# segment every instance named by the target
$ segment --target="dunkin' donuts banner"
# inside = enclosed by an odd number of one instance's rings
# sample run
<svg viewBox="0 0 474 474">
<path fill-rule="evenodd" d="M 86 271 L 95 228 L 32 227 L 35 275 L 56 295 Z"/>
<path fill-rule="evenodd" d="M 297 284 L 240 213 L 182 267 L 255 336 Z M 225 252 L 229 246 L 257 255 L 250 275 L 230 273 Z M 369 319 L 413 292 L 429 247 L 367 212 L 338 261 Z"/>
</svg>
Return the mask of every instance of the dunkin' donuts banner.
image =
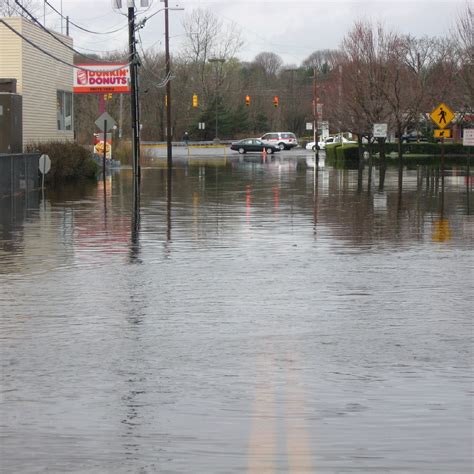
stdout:
<svg viewBox="0 0 474 474">
<path fill-rule="evenodd" d="M 74 93 L 130 93 L 130 71 L 128 65 L 120 64 L 77 64 L 81 69 L 74 68 Z"/>
</svg>

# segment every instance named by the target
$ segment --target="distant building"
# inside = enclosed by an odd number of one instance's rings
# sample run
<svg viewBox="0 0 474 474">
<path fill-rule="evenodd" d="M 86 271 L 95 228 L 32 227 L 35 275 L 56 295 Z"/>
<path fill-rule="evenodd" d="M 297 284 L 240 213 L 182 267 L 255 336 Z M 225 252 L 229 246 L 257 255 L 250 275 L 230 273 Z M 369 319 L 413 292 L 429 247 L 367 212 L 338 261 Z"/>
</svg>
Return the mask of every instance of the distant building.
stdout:
<svg viewBox="0 0 474 474">
<path fill-rule="evenodd" d="M 59 141 L 74 140 L 73 125 L 73 68 L 53 59 L 31 45 L 0 22 L 0 79 L 16 79 L 16 93 L 22 97 L 22 117 L 21 121 L 23 130 L 22 139 L 23 147 L 29 143 L 54 140 Z M 73 64 L 73 51 L 67 48 L 38 26 L 22 17 L 1 18 L 13 29 L 30 41 L 53 56 L 69 64 Z M 73 44 L 72 38 L 58 33 L 52 32 L 58 38 L 71 48 Z M 8 111 L 0 110 L 4 114 Z"/>
</svg>

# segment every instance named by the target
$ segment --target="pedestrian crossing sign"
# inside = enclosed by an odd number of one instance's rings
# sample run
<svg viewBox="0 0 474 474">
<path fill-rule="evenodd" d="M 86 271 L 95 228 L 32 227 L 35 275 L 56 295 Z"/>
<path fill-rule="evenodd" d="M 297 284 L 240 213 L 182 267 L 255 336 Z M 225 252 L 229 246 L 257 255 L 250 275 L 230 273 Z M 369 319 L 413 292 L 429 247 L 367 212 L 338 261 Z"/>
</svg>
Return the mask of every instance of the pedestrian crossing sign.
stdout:
<svg viewBox="0 0 474 474">
<path fill-rule="evenodd" d="M 437 129 L 435 130 L 434 131 L 434 137 L 437 138 L 451 138 L 451 130 L 449 129 Z"/>
<path fill-rule="evenodd" d="M 441 129 L 446 128 L 451 122 L 454 119 L 455 115 L 447 105 L 442 102 L 432 113 L 431 111 L 430 117 L 435 124 Z"/>
</svg>

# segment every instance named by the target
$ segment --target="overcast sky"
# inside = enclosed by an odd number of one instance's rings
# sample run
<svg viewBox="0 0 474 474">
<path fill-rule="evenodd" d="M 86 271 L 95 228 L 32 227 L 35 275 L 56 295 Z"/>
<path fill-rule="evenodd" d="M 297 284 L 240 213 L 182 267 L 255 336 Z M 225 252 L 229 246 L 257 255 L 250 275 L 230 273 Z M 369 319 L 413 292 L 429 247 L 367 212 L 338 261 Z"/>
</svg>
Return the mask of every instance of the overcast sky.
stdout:
<svg viewBox="0 0 474 474">
<path fill-rule="evenodd" d="M 241 29 L 245 43 L 239 55 L 242 60 L 252 60 L 259 52 L 270 51 L 280 55 L 286 64 L 299 64 L 315 50 L 337 48 L 355 20 L 366 19 L 382 23 L 389 29 L 418 36 L 442 36 L 447 34 L 469 0 L 266 0 L 169 0 L 169 6 L 183 6 L 185 11 L 170 11 L 170 46 L 172 54 L 179 49 L 184 39 L 182 23 L 184 17 L 197 7 L 209 9 L 225 24 L 236 23 Z M 126 17 L 112 9 L 112 0 L 62 0 L 63 15 L 68 15 L 73 22 L 95 31 L 109 31 L 124 25 L 123 31 L 110 35 L 95 35 L 83 33 L 71 26 L 71 33 L 77 49 L 84 48 L 84 52 L 101 52 L 127 48 Z M 164 51 L 164 13 L 160 12 L 153 17 L 140 32 L 144 49 L 153 48 L 158 51 Z M 58 15 L 46 10 L 46 25 L 59 31 L 61 27 Z M 148 16 L 163 7 L 163 2 L 153 0 Z M 57 9 L 61 9 L 61 0 L 49 0 Z M 43 6 L 36 10 L 41 21 L 43 18 Z M 128 0 L 122 0 L 125 7 Z"/>
</svg>

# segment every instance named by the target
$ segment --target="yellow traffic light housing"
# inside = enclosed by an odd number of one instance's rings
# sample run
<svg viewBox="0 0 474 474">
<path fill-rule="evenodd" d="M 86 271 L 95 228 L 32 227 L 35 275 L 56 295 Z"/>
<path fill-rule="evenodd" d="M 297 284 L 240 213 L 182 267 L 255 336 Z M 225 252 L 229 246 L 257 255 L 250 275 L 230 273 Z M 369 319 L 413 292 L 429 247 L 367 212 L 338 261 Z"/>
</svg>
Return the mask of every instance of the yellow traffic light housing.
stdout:
<svg viewBox="0 0 474 474">
<path fill-rule="evenodd" d="M 193 97 L 192 101 L 193 107 L 197 108 L 198 106 L 198 98 L 197 94 L 194 94 Z"/>
<path fill-rule="evenodd" d="M 247 106 L 251 105 L 250 104 L 250 100 L 251 100 L 249 95 L 246 95 L 245 100 L 246 107 Z"/>
</svg>

